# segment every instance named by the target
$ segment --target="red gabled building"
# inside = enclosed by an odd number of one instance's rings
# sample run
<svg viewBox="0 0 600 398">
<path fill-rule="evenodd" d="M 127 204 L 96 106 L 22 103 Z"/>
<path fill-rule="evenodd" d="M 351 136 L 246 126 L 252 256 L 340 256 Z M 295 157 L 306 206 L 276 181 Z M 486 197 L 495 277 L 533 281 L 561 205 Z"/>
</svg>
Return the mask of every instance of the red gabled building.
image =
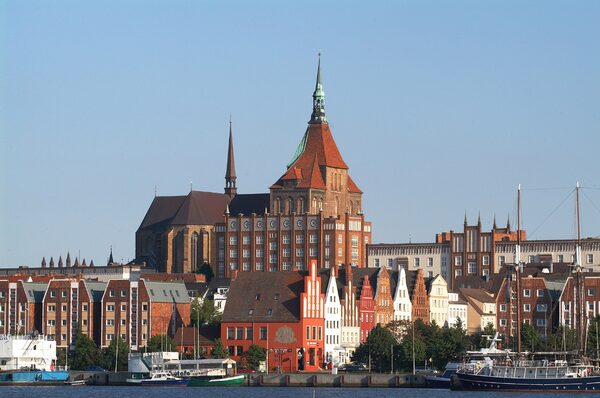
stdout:
<svg viewBox="0 0 600 398">
<path fill-rule="evenodd" d="M 375 314 L 376 302 L 375 302 L 369 276 L 365 275 L 362 280 L 362 284 L 360 288 L 360 297 L 358 301 L 360 326 L 360 343 L 365 342 L 371 330 L 375 327 L 376 323 Z"/>
<path fill-rule="evenodd" d="M 321 292 L 321 279 L 317 272 L 316 262 L 312 262 L 309 272 L 287 271 L 271 273 L 241 273 L 232 281 L 228 296 L 228 300 L 222 317 L 221 332 L 221 339 L 233 359 L 239 360 L 253 343 L 268 351 L 267 367 L 271 371 L 281 369 L 286 372 L 295 371 L 314 371 L 319 369 L 323 361 L 324 313 L 324 296 Z"/>
</svg>

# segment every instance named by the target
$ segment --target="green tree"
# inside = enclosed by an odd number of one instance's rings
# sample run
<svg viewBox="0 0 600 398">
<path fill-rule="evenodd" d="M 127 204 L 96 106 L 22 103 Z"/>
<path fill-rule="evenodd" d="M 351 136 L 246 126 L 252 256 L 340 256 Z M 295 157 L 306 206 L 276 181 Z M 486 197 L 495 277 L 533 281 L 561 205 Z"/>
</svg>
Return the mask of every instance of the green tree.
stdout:
<svg viewBox="0 0 600 398">
<path fill-rule="evenodd" d="M 156 335 L 151 337 L 147 344 L 147 352 L 158 352 L 173 351 L 176 349 L 176 345 L 173 339 L 167 335 Z"/>
<path fill-rule="evenodd" d="M 397 344 L 396 340 L 390 331 L 378 324 L 369 334 L 367 341 L 359 346 L 352 357 L 352 361 L 369 364 L 369 358 L 371 361 L 371 369 L 372 369 L 378 372 L 386 372 L 390 371 L 390 363 L 393 347 Z"/>
<path fill-rule="evenodd" d="M 590 321 L 587 337 L 586 352 L 587 356 L 591 358 L 600 358 L 600 316 L 598 316 Z"/>
<path fill-rule="evenodd" d="M 212 325 L 221 321 L 221 314 L 217 310 L 214 305 L 214 301 L 207 299 L 202 300 L 198 297 L 196 297 L 192 300 L 191 309 L 191 320 L 197 327 L 207 325 Z"/>
<path fill-rule="evenodd" d="M 217 339 L 216 341 L 216 345 L 212 348 L 211 353 L 211 358 L 227 358 L 229 354 L 228 352 L 223 345 L 221 339 Z"/>
<path fill-rule="evenodd" d="M 529 351 L 533 352 L 542 349 L 542 341 L 536 329 L 531 325 L 527 323 L 521 323 L 521 342 L 523 351 Z"/>
<path fill-rule="evenodd" d="M 266 350 L 263 348 L 253 343 L 243 355 L 246 361 L 249 368 L 255 370 L 259 369 L 260 362 L 266 360 Z"/>
<path fill-rule="evenodd" d="M 196 269 L 196 273 L 199 274 L 205 275 L 207 283 L 208 282 L 210 282 L 214 276 L 214 273 L 209 263 L 205 262 L 203 264 Z"/>
<path fill-rule="evenodd" d="M 88 367 L 93 366 L 101 366 L 103 363 L 102 353 L 93 340 L 88 337 L 79 330 L 78 329 L 75 341 L 75 347 L 69 354 L 69 368 L 76 370 L 83 370 Z"/>
<path fill-rule="evenodd" d="M 104 368 L 111 370 L 115 370 L 115 362 L 117 362 L 117 371 L 127 371 L 128 367 L 128 360 L 129 348 L 126 342 L 119 336 L 117 336 L 104 351 Z"/>
<path fill-rule="evenodd" d="M 488 323 L 483 330 L 473 333 L 470 337 L 470 345 L 473 350 L 479 350 L 480 348 L 484 348 L 489 346 L 490 342 L 488 338 L 493 338 L 496 333 L 496 329 L 492 323 Z"/>
</svg>

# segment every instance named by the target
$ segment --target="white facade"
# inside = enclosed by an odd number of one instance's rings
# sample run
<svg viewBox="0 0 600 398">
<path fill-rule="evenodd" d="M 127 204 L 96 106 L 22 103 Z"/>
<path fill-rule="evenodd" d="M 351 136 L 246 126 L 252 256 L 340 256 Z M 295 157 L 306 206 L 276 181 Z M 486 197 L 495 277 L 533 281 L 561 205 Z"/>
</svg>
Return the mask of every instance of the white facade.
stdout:
<svg viewBox="0 0 600 398">
<path fill-rule="evenodd" d="M 394 293 L 393 305 L 394 309 L 394 320 L 397 321 L 404 320 L 411 321 L 412 315 L 412 303 L 410 299 L 406 278 L 406 272 L 404 268 L 400 268 L 398 274 L 398 279 L 396 289 Z"/>
<path fill-rule="evenodd" d="M 437 275 L 430 283 L 429 295 L 430 317 L 430 322 L 434 321 L 439 326 L 444 326 L 448 320 L 448 296 L 447 283 L 441 275 Z"/>
<path fill-rule="evenodd" d="M 341 307 L 337 285 L 335 266 L 331 272 L 325 296 L 325 329 L 324 333 L 325 361 L 330 362 L 335 366 L 345 363 L 345 351 L 341 346 L 342 321 L 341 312 Z"/>
<path fill-rule="evenodd" d="M 448 312 L 447 321 L 449 327 L 454 327 L 457 325 L 459 318 L 464 328 L 466 328 L 468 323 L 467 312 L 468 306 L 466 302 L 459 300 L 459 293 L 448 292 Z"/>
<path fill-rule="evenodd" d="M 353 286 L 351 278 L 348 278 L 348 272 L 345 276 L 349 279 L 344 290 L 343 304 L 341 308 L 342 314 L 341 346 L 345 349 L 345 363 L 349 363 L 354 352 L 360 343 L 360 334 L 359 311 Z"/>
<path fill-rule="evenodd" d="M 447 281 L 450 274 L 450 245 L 446 243 L 404 243 L 402 244 L 376 244 L 368 246 L 367 257 L 367 266 L 376 268 L 387 267 L 389 270 L 403 267 L 410 271 L 421 269 L 423 270 L 423 277 L 428 278 L 441 274 Z"/>
</svg>

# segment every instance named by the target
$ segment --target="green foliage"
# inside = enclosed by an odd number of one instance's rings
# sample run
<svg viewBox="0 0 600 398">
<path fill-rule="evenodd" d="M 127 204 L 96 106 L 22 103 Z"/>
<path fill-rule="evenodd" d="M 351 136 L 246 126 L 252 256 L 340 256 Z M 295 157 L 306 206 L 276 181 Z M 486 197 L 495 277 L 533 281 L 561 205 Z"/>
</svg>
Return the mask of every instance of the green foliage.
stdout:
<svg viewBox="0 0 600 398">
<path fill-rule="evenodd" d="M 536 329 L 531 325 L 527 323 L 523 323 L 521 326 L 521 342 L 523 351 L 532 351 L 530 352 L 545 350 L 545 345 L 542 340 Z"/>
<path fill-rule="evenodd" d="M 214 301 L 206 299 L 202 301 L 199 297 L 195 297 L 192 301 L 191 308 L 191 320 L 197 327 L 201 326 L 210 325 L 220 322 L 221 318 L 221 314 L 217 310 L 214 305 Z"/>
<path fill-rule="evenodd" d="M 496 333 L 496 329 L 492 323 L 488 323 L 483 330 L 476 332 L 470 336 L 470 343 L 471 349 L 476 350 L 483 348 L 488 347 L 490 343 L 487 336 L 490 338 L 494 337 Z"/>
<path fill-rule="evenodd" d="M 228 352 L 223 345 L 221 339 L 217 339 L 215 347 L 212 348 L 211 353 L 211 358 L 227 358 L 228 356 Z"/>
<path fill-rule="evenodd" d="M 104 361 L 103 367 L 109 370 L 115 370 L 115 361 L 116 359 L 117 371 L 126 371 L 128 367 L 128 358 L 129 348 L 126 342 L 118 335 L 116 338 L 112 340 L 109 346 L 103 351 Z"/>
<path fill-rule="evenodd" d="M 246 363 L 249 368 L 254 370 L 258 370 L 260 362 L 266 360 L 266 350 L 258 345 L 252 344 L 249 348 L 243 355 Z"/>
<path fill-rule="evenodd" d="M 75 370 L 83 370 L 88 367 L 93 366 L 100 366 L 104 361 L 102 353 L 93 340 L 88 337 L 79 330 L 78 329 L 75 341 L 75 348 L 69 354 L 69 368 Z"/>
<path fill-rule="evenodd" d="M 590 324 L 588 329 L 586 349 L 586 353 L 588 357 L 593 358 L 600 358 L 600 317 L 597 316 L 594 320 L 590 320 Z"/>
<path fill-rule="evenodd" d="M 200 266 L 196 268 L 196 273 L 199 274 L 205 275 L 207 283 L 208 282 L 210 282 L 214 276 L 214 273 L 209 263 L 205 262 Z"/>
<path fill-rule="evenodd" d="M 155 335 L 148 341 L 146 350 L 149 352 L 158 352 L 173 351 L 176 349 L 176 345 L 172 338 L 166 335 Z"/>
<path fill-rule="evenodd" d="M 369 334 L 367 341 L 359 346 L 352 357 L 353 361 L 367 364 L 367 367 L 371 360 L 371 369 L 377 372 L 390 372 L 390 361 L 393 347 L 397 345 L 396 339 L 390 331 L 378 324 Z"/>
</svg>

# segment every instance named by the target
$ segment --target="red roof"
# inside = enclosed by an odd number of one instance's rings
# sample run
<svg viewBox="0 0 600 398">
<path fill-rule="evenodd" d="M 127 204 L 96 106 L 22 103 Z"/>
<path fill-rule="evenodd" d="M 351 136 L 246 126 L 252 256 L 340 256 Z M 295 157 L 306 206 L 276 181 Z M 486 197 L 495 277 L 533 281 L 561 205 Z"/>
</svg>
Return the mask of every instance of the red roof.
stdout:
<svg viewBox="0 0 600 398">
<path fill-rule="evenodd" d="M 302 188 L 311 188 L 326 189 L 321 167 L 329 167 L 343 169 L 348 169 L 347 165 L 344 161 L 334 140 L 328 123 L 310 123 L 308 127 L 303 140 L 305 144 L 302 152 L 286 172 L 271 188 L 281 188 L 283 180 L 299 180 L 297 187 Z M 350 192 L 363 193 L 349 177 L 348 186 Z"/>
</svg>

